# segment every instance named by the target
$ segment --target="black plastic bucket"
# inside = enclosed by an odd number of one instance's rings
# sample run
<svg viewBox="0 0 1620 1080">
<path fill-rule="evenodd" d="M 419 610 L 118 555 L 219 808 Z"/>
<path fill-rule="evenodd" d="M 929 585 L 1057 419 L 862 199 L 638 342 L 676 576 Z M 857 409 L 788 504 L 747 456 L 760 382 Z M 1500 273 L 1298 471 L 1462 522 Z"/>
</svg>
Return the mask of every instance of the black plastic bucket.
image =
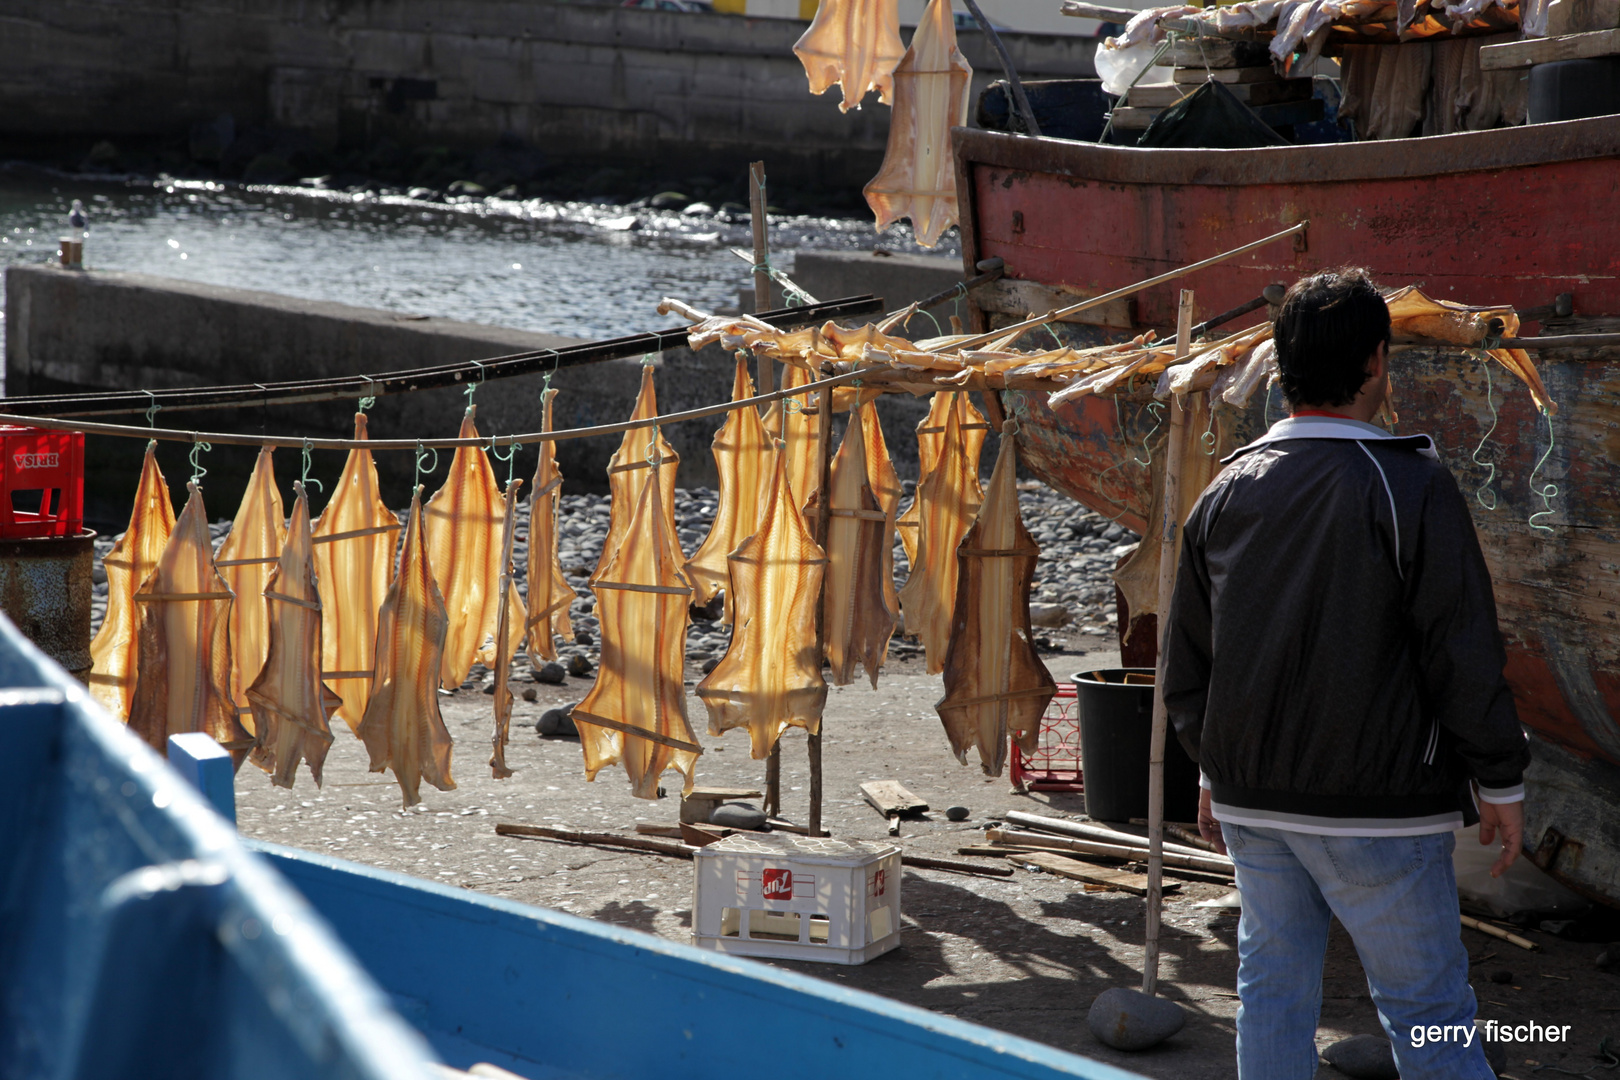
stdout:
<svg viewBox="0 0 1620 1080">
<path fill-rule="evenodd" d="M 1082 672 L 1074 675 L 1081 725 L 1081 744 L 1087 816 L 1095 820 L 1121 822 L 1148 817 L 1149 772 L 1155 671 L 1150 668 L 1118 668 Z M 1165 754 L 1164 817 L 1168 821 L 1196 822 L 1198 795 L 1198 770 L 1172 731 L 1167 731 Z"/>
</svg>

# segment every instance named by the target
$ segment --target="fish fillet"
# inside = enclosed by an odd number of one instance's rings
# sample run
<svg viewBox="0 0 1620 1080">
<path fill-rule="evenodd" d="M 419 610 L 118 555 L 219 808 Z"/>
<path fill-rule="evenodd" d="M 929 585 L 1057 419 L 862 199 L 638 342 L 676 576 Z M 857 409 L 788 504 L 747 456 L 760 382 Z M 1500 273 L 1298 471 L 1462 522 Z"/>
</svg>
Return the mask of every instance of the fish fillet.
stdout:
<svg viewBox="0 0 1620 1080">
<path fill-rule="evenodd" d="M 976 468 L 970 466 L 965 437 L 957 411 L 949 410 L 938 461 L 918 489 L 919 524 L 917 546 L 918 556 L 900 596 L 905 634 L 920 638 L 925 646 L 926 669 L 931 675 L 942 670 L 950 636 L 958 579 L 957 547 L 979 510 L 982 494 Z"/>
<path fill-rule="evenodd" d="M 714 438 L 713 449 L 719 480 L 718 502 L 715 518 L 707 537 L 684 568 L 694 589 L 693 604 L 703 607 L 721 591 L 725 592 L 723 622 L 734 624 L 734 605 L 727 557 L 746 539 L 755 533 L 767 507 L 759 496 L 766 486 L 777 455 L 776 445 L 754 406 L 730 410 Z M 732 401 L 754 396 L 745 359 L 737 359 Z"/>
<path fill-rule="evenodd" d="M 918 441 L 919 473 L 918 492 L 940 457 L 949 414 L 955 412 L 962 433 L 969 466 L 976 477 L 988 427 L 982 414 L 974 407 L 966 391 L 936 392 L 931 401 L 929 414 L 915 429 Z M 897 521 L 897 528 L 909 565 L 915 566 L 917 559 L 917 532 L 921 509 L 920 497 L 915 499 Z"/>
<path fill-rule="evenodd" d="M 622 763 L 631 782 L 633 796 L 656 799 L 659 778 L 670 767 L 684 775 L 686 792 L 692 789 L 696 759 L 700 753 L 686 713 L 683 677 L 685 636 L 691 588 L 680 568 L 683 560 L 667 520 L 663 475 L 655 475 L 650 483 L 642 483 L 621 544 L 609 546 L 607 567 L 594 583 L 601 629 L 601 661 L 595 686 L 571 714 L 581 737 L 587 779 L 592 780 L 606 766 Z"/>
<path fill-rule="evenodd" d="M 818 732 L 827 692 L 816 647 L 816 613 L 827 560 L 792 497 L 784 462 L 778 458 L 763 500 L 766 512 L 757 532 L 731 555 L 731 576 L 737 591 L 737 623 L 728 652 L 694 690 L 708 710 L 711 734 L 718 735 L 735 727 L 748 727 L 754 759 L 764 759 L 788 725 Z"/>
<path fill-rule="evenodd" d="M 649 456 L 654 456 L 662 465 L 656 470 L 662 487 L 659 499 L 668 542 L 680 552 L 674 517 L 676 473 L 680 458 L 658 427 L 627 430 L 609 463 L 610 517 L 607 539 L 591 580 L 593 584 L 605 571 L 625 537 L 631 517 L 638 509 L 641 490 L 649 476 Z M 639 392 L 631 417 L 632 421 L 649 419 L 658 415 L 656 392 L 652 365 L 643 366 Z"/>
<path fill-rule="evenodd" d="M 815 493 L 820 483 L 819 420 L 816 410 L 808 407 L 808 394 L 796 397 L 780 399 L 769 406 L 763 420 L 767 433 L 783 440 L 787 474 L 796 504 L 803 507 Z M 813 381 L 807 369 L 791 364 L 784 367 L 780 389 L 789 390 Z"/>
<path fill-rule="evenodd" d="M 391 768 L 401 788 L 406 809 L 420 801 L 419 788 L 422 779 L 445 792 L 457 787 L 451 776 L 452 740 L 440 715 L 438 686 L 450 620 L 429 563 L 419 488 L 415 491 L 397 571 L 378 614 L 374 668 L 377 681 L 357 733 L 367 748 L 373 773 Z"/>
<path fill-rule="evenodd" d="M 959 566 L 954 618 L 944 668 L 945 695 L 936 706 L 954 753 L 965 765 L 968 751 L 976 745 L 985 776 L 1000 776 L 1005 764 L 1009 734 L 1027 753 L 1036 750 L 1042 716 L 1057 687 L 1033 646 L 1029 600 L 1039 549 L 1021 519 L 1016 486 L 1016 440 L 1009 435 L 1003 438 L 992 478 L 976 518 L 956 552 Z"/>
<path fill-rule="evenodd" d="M 322 608 L 322 676 L 342 701 L 336 713 L 356 732 L 372 694 L 372 670 L 376 641 L 377 615 L 392 579 L 399 519 L 381 500 L 375 463 L 369 450 L 355 449 L 350 452 L 331 497 L 313 529 L 315 570 Z M 366 414 L 355 413 L 355 440 L 368 439 Z"/>
<path fill-rule="evenodd" d="M 137 592 L 139 661 L 129 720 L 131 730 L 164 755 L 169 735 L 204 731 L 230 752 L 238 768 L 255 740 L 242 724 L 230 695 L 231 647 L 229 625 L 233 596 L 214 564 L 207 514 L 200 488 L 188 483 L 189 498 L 155 568 Z"/>
<path fill-rule="evenodd" d="M 245 693 L 264 667 L 270 636 L 268 607 L 262 595 L 287 542 L 284 507 L 274 479 L 271 447 L 261 448 L 230 531 L 218 551 L 215 564 L 236 598 L 231 610 L 230 621 L 232 647 L 231 696 L 240 714 L 247 715 L 249 706 Z"/>
<path fill-rule="evenodd" d="M 484 648 L 485 640 L 495 632 L 499 610 L 498 591 L 500 572 L 498 557 L 502 523 L 502 497 L 487 456 L 480 446 L 458 446 L 446 481 L 424 506 L 427 553 L 449 620 L 440 676 L 443 687 L 458 689 L 466 679 L 474 662 L 493 663 L 493 648 Z M 476 406 L 467 407 L 457 438 L 479 439 L 475 418 Z"/>
<path fill-rule="evenodd" d="M 102 560 L 108 583 L 106 617 L 91 644 L 92 670 L 88 680 L 91 697 L 121 720 L 128 720 L 139 665 L 138 614 L 134 594 L 155 568 L 173 532 L 175 516 L 166 483 L 156 461 L 154 440 L 147 447 L 128 528 Z"/>
<path fill-rule="evenodd" d="M 328 719 L 341 700 L 321 679 L 323 613 L 315 575 L 314 551 L 306 493 L 299 483 L 287 538 L 280 557 L 261 592 L 269 611 L 267 656 L 259 675 L 245 690 L 258 739 L 251 760 L 269 773 L 275 785 L 292 788 L 299 760 L 306 760 L 315 782 L 320 785 L 324 760 L 333 740 Z"/>
<path fill-rule="evenodd" d="M 555 461 L 555 441 L 539 443 L 539 455 L 530 502 L 527 564 L 528 614 L 524 628 L 525 646 L 532 668 L 538 671 L 544 661 L 554 661 L 557 656 L 555 636 L 571 637 L 570 607 L 576 597 L 561 568 L 558 555 L 558 516 L 562 478 Z M 558 391 L 546 390 L 543 395 L 543 431 L 553 430 L 553 401 Z"/>
<path fill-rule="evenodd" d="M 515 479 L 505 490 L 501 540 L 499 550 L 501 560 L 497 599 L 500 605 L 495 636 L 494 678 L 494 717 L 493 754 L 489 764 L 495 779 L 504 779 L 513 775 L 505 760 L 505 749 L 509 735 L 513 698 L 509 685 L 510 672 L 525 623 L 525 612 L 513 578 L 513 555 L 516 521 L 516 495 L 523 481 Z"/>
<path fill-rule="evenodd" d="M 885 158 L 879 172 L 863 190 L 880 232 L 901 218 L 910 218 L 918 244 L 934 248 L 943 232 L 959 221 L 950 128 L 966 125 L 972 69 L 958 50 L 950 0 L 931 0 L 905 54 L 894 72 L 893 108 Z"/>
<path fill-rule="evenodd" d="M 859 407 L 868 480 L 874 496 L 886 518 L 882 542 L 883 560 L 882 577 L 885 603 L 891 612 L 898 613 L 900 609 L 893 573 L 893 544 L 897 529 L 899 504 L 902 493 L 901 484 L 890 457 L 875 404 L 869 401 Z"/>
<path fill-rule="evenodd" d="M 832 682 L 840 686 L 852 682 L 855 662 L 860 661 L 874 688 L 897 620 L 898 608 L 888 600 L 893 587 L 889 579 L 891 514 L 887 514 L 874 494 L 866 455 L 869 442 L 864 430 L 874 418 L 863 409 L 854 412 L 831 466 L 830 505 L 826 551 L 827 565 L 822 615 L 826 658 L 830 666 Z"/>
<path fill-rule="evenodd" d="M 881 103 L 891 104 L 893 87 L 891 73 L 904 54 L 899 32 L 898 0 L 821 0 L 812 22 L 792 49 L 804 66 L 812 95 L 820 95 L 836 83 L 842 91 L 841 112 L 858 107 L 868 90 L 877 90 Z"/>
</svg>

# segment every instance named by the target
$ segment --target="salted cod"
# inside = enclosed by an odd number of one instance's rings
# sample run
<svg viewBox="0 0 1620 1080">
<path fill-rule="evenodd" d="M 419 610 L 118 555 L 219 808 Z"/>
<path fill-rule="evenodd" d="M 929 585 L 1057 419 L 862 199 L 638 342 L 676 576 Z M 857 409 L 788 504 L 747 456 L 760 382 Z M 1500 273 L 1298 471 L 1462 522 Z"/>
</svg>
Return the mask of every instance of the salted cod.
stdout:
<svg viewBox="0 0 1620 1080">
<path fill-rule="evenodd" d="M 493 753 L 489 763 L 495 780 L 512 776 L 512 771 L 505 763 L 505 749 L 509 735 L 513 698 L 509 685 L 510 673 L 525 622 L 525 611 L 514 580 L 513 566 L 516 520 L 516 495 L 523 481 L 513 480 L 503 494 L 504 507 L 500 549 L 500 573 L 496 603 L 500 604 L 494 643 L 494 716 Z"/>
<path fill-rule="evenodd" d="M 621 544 L 609 548 L 607 565 L 594 583 L 601 629 L 601 656 L 597 679 L 585 699 L 571 711 L 581 739 L 587 780 L 594 780 L 602 767 L 622 763 L 637 798 L 657 799 L 658 781 L 666 769 L 674 768 L 685 777 L 684 792 L 692 791 L 696 759 L 701 752 L 686 716 L 684 681 L 684 644 L 691 588 L 680 568 L 683 561 L 665 517 L 663 468 L 656 468 L 649 482 L 642 484 Z"/>
<path fill-rule="evenodd" d="M 423 779 L 444 792 L 456 788 L 451 775 L 452 741 L 440 713 L 438 689 L 449 619 L 428 559 L 419 486 L 415 489 L 398 568 L 379 613 L 373 669 L 376 675 L 373 693 L 357 732 L 367 748 L 373 773 L 391 768 L 402 791 L 404 808 L 420 803 L 419 786 Z"/>
<path fill-rule="evenodd" d="M 782 439 L 788 478 L 796 505 L 804 506 L 815 493 L 820 484 L 819 419 L 817 412 L 808 406 L 810 397 L 806 395 L 780 399 L 771 404 L 763 418 L 765 429 L 771 436 Z M 790 390 L 813 381 L 808 369 L 790 364 L 784 367 L 781 390 Z"/>
<path fill-rule="evenodd" d="M 943 445 L 937 464 L 917 490 L 919 508 L 918 559 L 899 594 L 905 634 L 920 638 L 925 646 L 926 669 L 931 675 L 942 671 L 949 641 L 958 579 L 957 547 L 977 513 L 983 496 L 976 470 L 970 467 L 957 413 L 951 410 L 947 416 Z"/>
<path fill-rule="evenodd" d="M 133 598 L 140 607 L 138 624 L 139 662 L 128 727 L 161 754 L 166 754 L 168 736 L 203 731 L 230 752 L 238 769 L 255 740 L 242 724 L 230 695 L 231 646 L 229 624 L 233 595 L 214 565 L 211 534 L 201 489 L 190 482 L 188 499 L 159 561 Z"/>
<path fill-rule="evenodd" d="M 825 653 L 832 683 L 845 686 L 853 680 L 853 668 L 858 659 L 875 687 L 898 617 L 898 607 L 890 602 L 893 589 L 889 568 L 892 555 L 892 511 L 886 511 L 874 493 L 866 454 L 871 441 L 865 431 L 876 419 L 864 409 L 855 409 L 831 465 L 829 513 L 826 546 L 827 565 L 822 613 Z"/>
<path fill-rule="evenodd" d="M 498 557 L 502 520 L 500 509 L 502 497 L 487 456 L 480 446 L 459 446 L 445 482 L 424 506 L 427 555 L 449 619 L 440 677 L 443 687 L 457 690 L 466 679 L 474 662 L 494 663 L 493 646 L 485 648 L 484 643 L 495 631 L 499 612 L 498 591 L 500 572 Z M 457 438 L 479 439 L 475 420 L 476 406 L 468 405 Z"/>
<path fill-rule="evenodd" d="M 939 459 L 944 442 L 947 418 L 953 411 L 957 416 L 969 467 L 976 477 L 988 427 L 983 416 L 972 403 L 969 393 L 964 391 L 934 393 L 928 414 L 915 430 L 918 445 L 919 469 L 918 492 Z M 909 565 L 914 566 L 917 560 L 917 538 L 921 509 L 920 498 L 914 497 L 913 501 L 899 517 L 896 525 Z"/>
<path fill-rule="evenodd" d="M 314 549 L 305 487 L 300 483 L 294 485 L 296 497 L 284 547 L 261 593 L 269 612 L 267 654 L 258 676 L 244 691 L 252 711 L 257 742 L 250 760 L 270 774 L 273 784 L 291 789 L 300 759 L 306 761 L 317 786 L 321 786 L 323 762 L 333 741 L 328 716 L 342 701 L 322 680 L 321 671 L 323 614 L 315 574 Z"/>
<path fill-rule="evenodd" d="M 1034 647 L 1028 602 L 1040 549 L 1022 521 L 1018 506 L 1015 437 L 1005 432 L 990 483 L 973 524 L 955 552 L 959 568 L 952 628 L 944 666 L 945 695 L 936 706 L 957 759 L 966 765 L 967 751 L 976 745 L 985 776 L 1000 776 L 1004 767 L 1009 733 L 1023 750 L 1033 753 L 1037 746 L 1042 715 L 1057 689 Z"/>
<path fill-rule="evenodd" d="M 881 232 L 900 218 L 910 218 L 918 244 L 932 249 L 944 231 L 959 221 L 950 129 L 966 125 L 972 70 L 958 49 L 950 0 L 931 0 L 904 56 L 894 71 L 893 106 L 885 158 L 879 172 L 864 188 L 865 198 L 876 216 L 876 229 Z"/>
<path fill-rule="evenodd" d="M 651 471 L 657 472 L 661 486 L 660 501 L 664 530 L 678 555 L 680 551 L 674 516 L 676 471 L 681 458 L 657 427 L 627 430 L 609 462 L 610 514 L 608 532 L 602 553 L 591 577 L 592 584 L 602 575 L 624 540 L 632 516 L 638 508 L 641 491 Z M 653 368 L 650 364 L 643 367 L 638 395 L 630 421 L 647 420 L 658 416 Z M 649 463 L 650 456 L 661 463 L 654 471 Z"/>
<path fill-rule="evenodd" d="M 892 103 L 892 71 L 905 52 L 899 34 L 898 0 L 821 0 L 811 23 L 792 49 L 805 68 L 811 94 L 821 95 L 836 82 L 842 91 L 841 112 L 857 109 L 868 90 L 877 90 L 881 103 Z"/>
<path fill-rule="evenodd" d="M 756 533 L 730 555 L 731 577 L 737 591 L 737 623 L 727 653 L 694 690 L 709 712 L 711 734 L 717 735 L 736 727 L 748 727 L 754 759 L 766 758 L 784 730 L 791 725 L 818 732 L 827 694 L 816 646 L 816 615 L 827 559 L 793 499 L 783 459 L 777 457 L 764 498 L 765 514 Z"/>
<path fill-rule="evenodd" d="M 734 624 L 735 605 L 727 556 L 756 531 L 768 505 L 759 499 L 779 451 L 754 406 L 732 409 L 712 440 L 718 476 L 718 497 L 716 513 L 708 535 L 684 568 L 694 590 L 692 603 L 698 607 L 710 603 L 716 594 L 724 592 L 724 624 Z M 736 361 L 732 401 L 754 396 L 745 357 Z"/>
<path fill-rule="evenodd" d="M 556 464 L 554 440 L 539 443 L 539 454 L 530 501 L 527 560 L 527 614 L 524 630 L 524 646 L 533 670 L 538 671 L 544 661 L 554 661 L 557 656 L 555 636 L 571 637 L 572 631 L 569 610 L 576 597 L 561 568 L 558 553 L 558 517 L 562 476 Z M 553 400 L 558 392 L 549 388 L 543 392 L 543 432 L 553 430 Z"/>
<path fill-rule="evenodd" d="M 235 597 L 229 621 L 232 644 L 231 698 L 241 716 L 250 713 L 245 692 L 263 670 L 270 641 L 269 612 L 262 595 L 287 542 L 284 507 L 274 479 L 271 447 L 262 447 L 230 530 L 217 552 L 215 564 Z"/>
<path fill-rule="evenodd" d="M 864 452 L 868 478 L 873 494 L 886 518 L 882 542 L 883 560 L 882 577 L 885 601 L 890 611 L 898 614 L 900 608 L 894 580 L 893 561 L 893 545 L 898 527 L 898 510 L 902 492 L 901 483 L 893 466 L 874 401 L 870 401 L 858 406 L 864 440 Z"/>
<path fill-rule="evenodd" d="M 138 613 L 134 594 L 155 568 L 174 529 L 175 517 L 167 486 L 155 458 L 156 441 L 147 446 L 128 527 L 102 561 L 108 584 L 107 605 L 103 623 L 91 644 L 92 669 L 88 681 L 91 697 L 122 721 L 128 719 L 139 665 Z"/>
</svg>

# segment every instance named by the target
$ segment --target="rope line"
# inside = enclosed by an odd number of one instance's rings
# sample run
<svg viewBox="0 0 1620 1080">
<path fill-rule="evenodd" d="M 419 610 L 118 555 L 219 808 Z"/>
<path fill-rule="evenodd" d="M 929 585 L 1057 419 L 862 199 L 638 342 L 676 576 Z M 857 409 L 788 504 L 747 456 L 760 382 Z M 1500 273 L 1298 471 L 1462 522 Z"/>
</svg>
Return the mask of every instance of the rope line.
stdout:
<svg viewBox="0 0 1620 1080">
<path fill-rule="evenodd" d="M 1550 516 L 1555 513 L 1551 500 L 1559 494 L 1559 487 L 1550 481 L 1539 487 L 1535 483 L 1535 476 L 1542 468 L 1553 452 L 1555 445 L 1555 436 L 1550 412 L 1544 412 L 1548 427 L 1548 447 L 1531 471 L 1529 483 L 1532 494 L 1538 495 L 1543 501 L 1544 509 L 1530 515 L 1526 522 L 1531 528 L 1550 533 L 1556 531 L 1549 526 L 1537 522 L 1538 518 Z"/>
<path fill-rule="evenodd" d="M 1493 511 L 1497 508 L 1498 500 L 1495 492 L 1491 488 L 1497 470 L 1494 462 L 1480 460 L 1479 454 L 1493 433 L 1498 422 L 1498 412 L 1494 403 L 1491 370 L 1491 359 L 1486 355 L 1481 355 L 1486 379 L 1487 401 L 1491 415 L 1491 422 L 1471 457 L 1475 464 L 1489 470 L 1485 481 L 1476 489 L 1475 496 L 1480 506 L 1487 511 Z M 1485 499 L 1489 494 L 1489 502 Z"/>
<path fill-rule="evenodd" d="M 198 439 L 193 432 L 192 446 L 189 455 L 189 460 L 192 470 L 190 484 L 198 485 L 207 472 L 206 468 L 201 464 L 200 453 L 211 451 L 212 447 L 209 442 Z"/>
<path fill-rule="evenodd" d="M 306 438 L 302 450 L 302 468 L 301 483 L 305 488 L 313 484 L 317 491 L 324 493 L 324 484 L 310 475 L 312 464 L 312 447 L 310 443 L 310 439 Z"/>
</svg>

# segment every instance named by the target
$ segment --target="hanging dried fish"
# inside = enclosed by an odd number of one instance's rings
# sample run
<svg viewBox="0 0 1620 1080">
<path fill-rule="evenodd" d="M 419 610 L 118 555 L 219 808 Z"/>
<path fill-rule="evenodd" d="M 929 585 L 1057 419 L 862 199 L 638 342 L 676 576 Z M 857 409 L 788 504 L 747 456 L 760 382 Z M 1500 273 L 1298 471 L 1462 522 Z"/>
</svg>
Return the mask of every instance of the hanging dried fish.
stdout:
<svg viewBox="0 0 1620 1080">
<path fill-rule="evenodd" d="M 820 484 L 819 419 L 817 412 L 808 406 L 809 394 L 779 399 L 769 406 L 763 420 L 766 431 L 783 441 L 788 479 L 796 504 L 803 507 L 815 493 Z M 810 372 L 805 368 L 790 364 L 784 367 L 780 390 L 789 390 L 813 381 Z"/>
<path fill-rule="evenodd" d="M 427 553 L 449 620 L 440 678 L 444 688 L 457 689 L 465 681 L 474 662 L 493 663 L 493 649 L 483 645 L 495 630 L 499 609 L 497 598 L 500 571 L 497 555 L 500 542 L 502 497 L 486 454 L 480 446 L 458 446 L 446 481 L 424 506 Z M 480 439 L 475 420 L 476 406 L 468 405 L 457 437 L 464 439 Z"/>
<path fill-rule="evenodd" d="M 106 616 L 90 647 L 93 665 L 88 681 L 91 697 L 121 720 L 128 720 L 139 664 L 138 613 L 134 593 L 154 570 L 173 532 L 175 518 L 166 483 L 155 459 L 156 441 L 148 442 L 129 525 L 103 560 L 108 586 Z"/>
<path fill-rule="evenodd" d="M 822 614 L 826 655 L 833 683 L 844 686 L 852 681 L 855 662 L 859 660 L 875 688 L 899 612 L 887 599 L 892 592 L 890 528 L 893 519 L 874 495 L 866 453 L 871 442 L 865 429 L 876 420 L 862 409 L 854 411 L 831 466 L 830 505 L 826 551 L 827 565 Z"/>
<path fill-rule="evenodd" d="M 233 596 L 214 565 L 207 514 L 200 489 L 191 482 L 188 500 L 158 563 L 134 597 L 140 608 L 138 627 L 139 665 L 129 719 L 129 729 L 163 754 L 169 735 L 204 731 L 230 752 L 238 768 L 255 740 L 242 725 L 230 696 L 231 656 L 229 622 Z"/>
<path fill-rule="evenodd" d="M 504 509 L 500 549 L 500 575 L 496 602 L 500 604 L 495 637 L 494 682 L 494 704 L 495 726 L 493 740 L 493 754 L 489 764 L 495 779 L 503 779 L 513 775 L 505 760 L 505 748 L 508 741 L 513 698 L 509 685 L 510 671 L 524 624 L 524 609 L 513 578 L 513 555 L 516 521 L 516 494 L 523 481 L 515 480 L 508 484 L 504 497 Z"/>
<path fill-rule="evenodd" d="M 296 497 L 285 546 L 261 594 L 269 610 L 267 656 L 258 677 L 245 689 L 258 739 L 251 760 L 270 774 L 274 785 L 292 788 L 299 760 L 305 760 L 318 787 L 321 783 L 323 762 L 333 741 L 328 718 L 342 700 L 321 680 L 322 612 L 315 575 L 314 551 L 306 493 L 302 484 L 295 484 Z"/>
<path fill-rule="evenodd" d="M 930 0 L 907 51 L 894 72 L 894 103 L 885 158 L 879 172 L 863 191 L 875 215 L 878 232 L 901 218 L 910 218 L 918 244 L 934 248 L 943 232 L 959 221 L 950 128 L 966 125 L 972 69 L 958 50 L 950 0 Z"/>
<path fill-rule="evenodd" d="M 926 668 L 930 674 L 941 672 L 950 636 L 958 576 L 957 548 L 978 511 L 982 494 L 976 470 L 969 467 L 966 440 L 956 411 L 948 412 L 941 454 L 933 470 L 918 488 L 917 501 L 919 507 L 918 558 L 900 595 L 905 634 L 920 638 L 925 646 Z"/>
<path fill-rule="evenodd" d="M 898 0 L 822 0 L 812 21 L 793 49 L 805 68 L 811 94 L 820 95 L 836 83 L 842 91 L 841 111 L 858 108 L 868 90 L 877 90 L 881 103 L 892 103 L 892 72 L 904 53 L 899 33 Z"/>
<path fill-rule="evenodd" d="M 438 686 L 449 623 L 445 606 L 429 564 L 419 486 L 414 493 L 397 572 L 379 612 L 374 660 L 375 688 L 357 733 L 369 752 L 371 772 L 393 769 L 406 809 L 420 801 L 419 786 L 422 779 L 443 791 L 457 787 L 451 776 L 452 740 L 440 715 Z"/>
<path fill-rule="evenodd" d="M 676 471 L 680 458 L 659 428 L 627 430 L 609 463 L 610 511 L 609 529 L 603 551 L 591 579 L 592 585 L 605 570 L 625 538 L 630 519 L 638 507 L 641 490 L 651 473 L 648 457 L 655 456 L 662 464 L 656 471 L 661 485 L 660 502 L 669 542 L 680 552 L 674 517 Z M 647 364 L 642 371 L 640 388 L 630 421 L 646 420 L 658 416 L 653 367 Z"/>
<path fill-rule="evenodd" d="M 967 391 L 936 392 L 931 400 L 929 413 L 916 429 L 920 465 L 918 487 L 919 492 L 939 459 L 944 441 L 947 418 L 954 412 L 957 417 L 969 468 L 977 477 L 988 426 L 983 416 L 974 406 Z M 915 566 L 917 559 L 917 532 L 921 508 L 920 499 L 914 497 L 913 502 L 898 518 L 897 527 L 909 565 Z"/>
<path fill-rule="evenodd" d="M 900 609 L 894 581 L 893 562 L 893 545 L 898 525 L 898 509 L 902 492 L 901 483 L 891 461 L 874 401 L 859 406 L 868 478 L 873 494 L 886 518 L 882 542 L 883 560 L 882 577 L 885 603 L 891 612 L 898 613 Z"/>
<path fill-rule="evenodd" d="M 337 713 L 356 733 L 372 694 L 372 666 L 376 648 L 377 615 L 392 580 L 399 519 L 381 500 L 376 467 L 370 451 L 358 448 L 350 451 L 333 494 L 313 529 L 315 570 L 322 608 L 322 676 L 342 700 Z M 366 414 L 355 413 L 355 440 L 368 439 Z"/>
<path fill-rule="evenodd" d="M 730 556 L 731 578 L 737 590 L 737 625 L 725 656 L 694 690 L 709 712 L 711 734 L 718 735 L 736 726 L 749 728 L 753 758 L 765 759 L 788 725 L 818 732 L 827 692 L 816 647 L 815 614 L 827 561 L 792 497 L 783 460 L 777 459 L 764 497 L 765 515 L 757 531 Z"/>
<path fill-rule="evenodd" d="M 954 753 L 965 765 L 968 750 L 976 746 L 985 775 L 1000 776 L 1005 764 L 1009 734 L 1027 753 L 1036 750 L 1042 716 L 1057 687 L 1033 646 L 1029 600 L 1039 549 L 1020 518 L 1016 482 L 1016 448 L 1012 430 L 1005 431 L 992 478 L 974 522 L 955 552 L 959 567 L 954 615 L 944 669 L 945 695 L 936 706 Z"/>
<path fill-rule="evenodd" d="M 270 636 L 268 607 L 262 595 L 287 542 L 284 507 L 274 479 L 271 447 L 261 447 L 230 532 L 218 550 L 215 564 L 236 598 L 231 610 L 230 627 L 232 646 L 231 695 L 240 715 L 249 713 L 245 691 L 264 667 Z"/>
<path fill-rule="evenodd" d="M 642 484 L 622 542 L 609 548 L 609 562 L 594 583 L 601 627 L 601 662 L 594 688 L 571 713 L 582 742 L 587 779 L 594 780 L 602 768 L 622 762 L 637 798 L 656 799 L 659 778 L 670 767 L 684 775 L 686 792 L 692 789 L 696 759 L 701 752 L 690 727 L 685 707 L 684 646 L 691 588 L 680 568 L 683 561 L 666 518 L 663 469 L 655 465 L 651 481 Z"/>
<path fill-rule="evenodd" d="M 694 589 L 693 604 L 701 606 L 710 602 L 718 592 L 725 591 L 723 622 L 734 624 L 734 598 L 731 591 L 727 556 L 756 531 L 766 508 L 758 496 L 765 487 L 777 453 L 775 443 L 753 406 L 731 410 L 713 439 L 713 449 L 719 480 L 717 511 L 708 535 L 684 569 Z M 737 359 L 732 401 L 754 396 L 753 384 L 749 377 L 746 358 Z"/>
<path fill-rule="evenodd" d="M 555 442 L 549 440 L 539 443 L 539 458 L 534 476 L 530 507 L 527 563 L 528 613 L 524 630 L 526 651 L 535 672 L 543 666 L 542 661 L 554 661 L 557 656 L 555 636 L 572 637 L 569 609 L 576 597 L 561 568 L 558 555 L 558 517 L 562 476 L 555 461 Z M 548 388 L 543 393 L 543 431 L 553 431 L 553 400 L 558 392 Z"/>
</svg>

